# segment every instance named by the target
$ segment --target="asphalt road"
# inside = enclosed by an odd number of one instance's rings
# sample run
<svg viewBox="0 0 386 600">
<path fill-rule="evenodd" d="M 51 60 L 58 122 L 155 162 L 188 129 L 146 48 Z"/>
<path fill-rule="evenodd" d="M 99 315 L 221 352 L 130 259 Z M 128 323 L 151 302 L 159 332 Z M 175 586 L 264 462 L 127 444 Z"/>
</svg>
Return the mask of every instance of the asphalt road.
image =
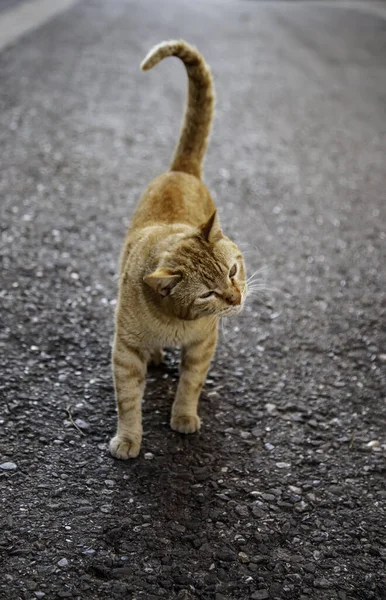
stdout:
<svg viewBox="0 0 386 600">
<path fill-rule="evenodd" d="M 85 0 L 0 53 L 1 235 L 1 423 L 0 436 L 1 538 L 0 597 L 7 600 L 45 598 L 156 600 L 385 599 L 385 456 L 386 72 L 386 21 L 362 5 L 342 8 L 336 3 L 175 0 L 161 1 Z M 179 36 L 198 46 L 214 71 L 218 101 L 217 116 L 206 164 L 206 181 L 216 197 L 224 229 L 244 248 L 250 273 L 259 268 L 269 290 L 250 298 L 242 317 L 227 321 L 201 403 L 202 433 L 185 438 L 168 429 L 169 411 L 177 377 L 177 354 L 169 351 L 165 365 L 150 374 L 144 408 L 145 437 L 140 458 L 127 462 L 114 461 L 107 452 L 107 442 L 116 425 L 110 362 L 118 258 L 126 227 L 139 195 L 150 179 L 167 167 L 179 129 L 185 95 L 185 73 L 178 61 L 168 60 L 149 73 L 139 72 L 139 63 L 154 43 Z"/>
</svg>

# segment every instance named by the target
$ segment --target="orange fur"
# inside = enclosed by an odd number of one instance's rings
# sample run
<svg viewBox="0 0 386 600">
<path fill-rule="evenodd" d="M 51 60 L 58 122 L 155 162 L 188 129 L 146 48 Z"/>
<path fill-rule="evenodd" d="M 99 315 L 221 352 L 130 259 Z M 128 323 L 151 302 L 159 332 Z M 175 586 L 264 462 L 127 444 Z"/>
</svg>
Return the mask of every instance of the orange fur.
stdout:
<svg viewBox="0 0 386 600">
<path fill-rule="evenodd" d="M 141 65 L 145 71 L 167 56 L 176 55 L 185 63 L 189 79 L 189 90 L 187 108 L 179 142 L 169 171 L 156 178 L 147 188 L 141 198 L 129 228 L 121 259 L 121 272 L 113 354 L 113 369 L 118 411 L 118 430 L 110 444 L 110 450 L 114 457 L 124 459 L 138 455 L 142 439 L 141 404 L 144 390 L 147 364 L 150 360 L 160 361 L 164 346 L 180 346 L 182 350 L 180 382 L 172 409 L 171 428 L 183 433 L 192 433 L 200 428 L 200 420 L 197 414 L 198 399 L 216 346 L 218 322 L 220 317 L 241 311 L 246 294 L 245 269 L 242 255 L 237 246 L 222 233 L 215 206 L 208 190 L 200 179 L 202 162 L 207 144 L 213 112 L 214 97 L 213 84 L 209 69 L 197 50 L 182 41 L 170 41 L 155 47 Z"/>
</svg>

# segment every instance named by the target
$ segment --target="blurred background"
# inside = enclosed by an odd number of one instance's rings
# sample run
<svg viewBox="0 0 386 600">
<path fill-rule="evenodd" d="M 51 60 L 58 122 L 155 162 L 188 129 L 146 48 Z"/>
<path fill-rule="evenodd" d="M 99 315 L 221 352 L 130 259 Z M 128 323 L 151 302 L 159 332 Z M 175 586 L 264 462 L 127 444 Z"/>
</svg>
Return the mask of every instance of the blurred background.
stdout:
<svg viewBox="0 0 386 600">
<path fill-rule="evenodd" d="M 8 599 L 57 598 L 216 600 L 308 599 L 325 600 L 385 599 L 385 444 L 386 35 L 386 3 L 369 0 L 161 0 L 0 0 L 0 443 L 0 481 L 2 488 L 0 597 Z M 110 362 L 119 252 L 135 203 L 150 180 L 168 167 L 180 127 L 186 94 L 186 75 L 182 64 L 171 58 L 145 74 L 138 66 L 154 43 L 180 37 L 197 46 L 213 70 L 217 96 L 216 114 L 204 177 L 216 201 L 225 232 L 241 245 L 251 274 L 256 271 L 262 290 L 249 298 L 242 316 L 224 322 L 219 347 L 201 399 L 202 430 L 199 436 L 179 436 L 168 428 L 169 411 L 178 375 L 178 354 L 169 351 L 165 366 L 149 375 L 144 407 L 145 434 L 142 454 L 135 462 L 114 462 L 105 445 L 116 425 Z"/>
</svg>

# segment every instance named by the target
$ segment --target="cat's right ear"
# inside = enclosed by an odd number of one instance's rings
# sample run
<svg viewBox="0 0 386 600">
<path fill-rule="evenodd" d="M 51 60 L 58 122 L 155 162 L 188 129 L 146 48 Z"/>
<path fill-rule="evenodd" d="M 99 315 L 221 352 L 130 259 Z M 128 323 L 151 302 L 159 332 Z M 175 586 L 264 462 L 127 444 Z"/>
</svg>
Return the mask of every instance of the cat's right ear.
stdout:
<svg viewBox="0 0 386 600">
<path fill-rule="evenodd" d="M 181 279 L 181 275 L 177 274 L 173 274 L 161 268 L 143 278 L 143 281 L 148 285 L 155 291 L 164 297 L 169 295 L 173 289 Z"/>
<path fill-rule="evenodd" d="M 200 226 L 201 235 L 205 238 L 205 240 L 209 242 L 214 243 L 220 240 L 223 236 L 218 216 L 216 209 L 209 219 L 205 223 Z"/>
</svg>

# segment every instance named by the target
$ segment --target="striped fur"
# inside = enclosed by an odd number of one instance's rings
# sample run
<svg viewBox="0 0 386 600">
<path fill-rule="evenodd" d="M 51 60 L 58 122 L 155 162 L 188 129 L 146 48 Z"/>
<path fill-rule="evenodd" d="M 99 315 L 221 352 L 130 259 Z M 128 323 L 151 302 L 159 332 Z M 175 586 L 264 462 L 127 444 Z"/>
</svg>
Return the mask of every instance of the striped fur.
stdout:
<svg viewBox="0 0 386 600">
<path fill-rule="evenodd" d="M 117 432 L 110 442 L 110 450 L 113 456 L 122 459 L 133 458 L 139 454 L 142 436 L 141 404 L 144 391 L 147 366 L 149 362 L 159 363 L 162 359 L 162 347 L 177 346 L 182 348 L 180 378 L 171 416 L 171 428 L 182 433 L 193 433 L 201 427 L 197 412 L 199 396 L 216 347 L 218 323 L 221 316 L 239 312 L 246 297 L 245 266 L 240 250 L 222 231 L 212 197 L 200 178 L 202 160 L 205 152 L 213 110 L 214 95 L 210 71 L 197 51 L 183 41 L 163 43 L 152 50 L 142 65 L 143 70 L 149 69 L 166 56 L 174 55 L 180 57 L 186 65 L 189 77 L 189 94 L 187 110 L 180 140 L 170 170 L 152 181 L 141 197 L 130 225 L 121 257 L 121 273 L 117 306 L 112 362 L 118 414 Z"/>
<path fill-rule="evenodd" d="M 213 116 L 215 100 L 214 88 L 210 69 L 196 49 L 180 39 L 159 44 L 153 48 L 141 64 L 142 70 L 147 70 L 152 68 L 165 57 L 174 56 L 180 58 L 185 65 L 188 76 L 188 97 L 184 119 L 179 141 L 169 170 L 186 172 L 197 177 L 201 177 L 202 162 L 205 154 Z"/>
</svg>

